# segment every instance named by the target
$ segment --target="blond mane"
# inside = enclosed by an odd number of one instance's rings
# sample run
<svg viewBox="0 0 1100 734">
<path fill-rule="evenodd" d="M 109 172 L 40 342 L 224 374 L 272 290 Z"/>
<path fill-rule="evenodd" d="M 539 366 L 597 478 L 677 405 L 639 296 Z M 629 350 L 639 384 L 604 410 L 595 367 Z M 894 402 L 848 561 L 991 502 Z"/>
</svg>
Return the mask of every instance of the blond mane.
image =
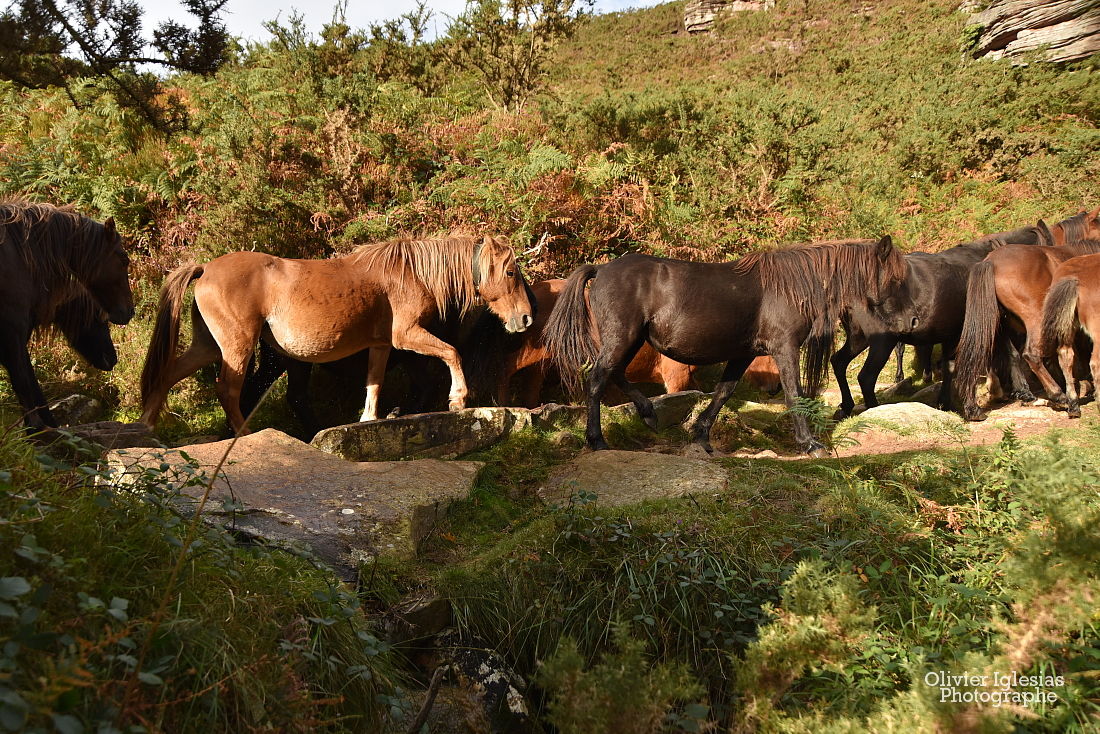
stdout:
<svg viewBox="0 0 1100 734">
<path fill-rule="evenodd" d="M 400 278 L 408 271 L 427 289 L 435 301 L 441 317 L 445 318 L 451 308 L 457 308 L 460 317 L 464 315 L 480 300 L 473 276 L 473 253 L 483 238 L 471 236 L 449 236 L 427 239 L 399 238 L 379 243 L 364 244 L 354 249 L 351 256 L 356 262 Z M 479 272 L 486 273 L 491 255 L 486 247 L 479 252 Z"/>
</svg>

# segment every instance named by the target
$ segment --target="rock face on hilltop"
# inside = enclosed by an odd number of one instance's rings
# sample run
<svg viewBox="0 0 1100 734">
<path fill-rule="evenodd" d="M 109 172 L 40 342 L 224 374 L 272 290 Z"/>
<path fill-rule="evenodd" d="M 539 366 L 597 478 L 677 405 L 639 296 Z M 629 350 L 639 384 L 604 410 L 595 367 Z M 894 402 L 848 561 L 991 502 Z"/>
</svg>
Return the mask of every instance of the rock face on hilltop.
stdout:
<svg viewBox="0 0 1100 734">
<path fill-rule="evenodd" d="M 977 57 L 996 58 L 1017 56 L 1045 48 L 1045 58 L 1050 61 L 1064 62 L 1082 59 L 1100 51 L 1100 4 L 1093 0 L 995 0 L 973 17 L 973 24 L 981 29 L 972 53 Z"/>
<path fill-rule="evenodd" d="M 709 31 L 718 15 L 725 13 L 769 9 L 774 5 L 775 0 L 690 0 L 685 7 L 685 13 L 684 26 L 688 33 L 694 34 Z"/>
</svg>

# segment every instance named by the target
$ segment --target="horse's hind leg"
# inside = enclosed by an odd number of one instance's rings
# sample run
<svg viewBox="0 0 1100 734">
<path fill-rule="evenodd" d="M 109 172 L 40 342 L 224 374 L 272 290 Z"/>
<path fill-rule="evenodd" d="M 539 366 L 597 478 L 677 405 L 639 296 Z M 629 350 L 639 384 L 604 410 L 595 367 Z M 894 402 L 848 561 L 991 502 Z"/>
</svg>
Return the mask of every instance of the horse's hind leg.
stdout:
<svg viewBox="0 0 1100 734">
<path fill-rule="evenodd" d="M 386 367 L 391 349 L 390 345 L 371 347 L 369 352 L 366 394 L 363 413 L 360 420 L 363 422 L 377 420 L 379 395 L 385 376 Z"/>
<path fill-rule="evenodd" d="M 888 361 L 895 346 L 890 344 L 888 339 L 873 338 L 870 343 L 870 348 L 865 362 L 858 375 L 858 379 L 866 408 L 873 408 L 879 404 L 875 392 L 878 377 Z"/>
<path fill-rule="evenodd" d="M 905 345 L 903 342 L 899 342 L 895 348 L 896 362 L 895 383 L 901 383 L 904 379 L 905 375 L 904 371 Z"/>
<path fill-rule="evenodd" d="M 1059 364 L 1065 377 L 1066 385 L 1065 393 L 1066 397 L 1066 409 L 1069 418 L 1079 418 L 1081 415 L 1074 369 L 1076 354 L 1075 346 L 1072 339 L 1069 344 L 1058 344 L 1057 353 Z"/>
<path fill-rule="evenodd" d="M 221 355 L 218 345 L 197 308 L 192 307 L 192 343 L 182 354 L 171 361 L 160 383 L 152 387 L 143 407 L 143 413 L 140 420 L 147 425 L 153 426 L 166 401 L 169 391 L 179 382 L 204 367 L 218 360 Z"/>
<path fill-rule="evenodd" d="M 785 343 L 770 351 L 778 367 L 783 386 L 785 402 L 789 410 L 795 407 L 795 401 L 804 396 L 804 388 L 802 384 L 799 365 L 800 349 L 798 344 L 789 344 Z M 805 415 L 792 412 L 790 417 L 794 428 L 794 437 L 801 451 L 812 456 L 821 456 L 825 454 L 825 446 L 814 437 Z M 890 354 L 887 349 L 887 359 Z"/>
<path fill-rule="evenodd" d="M 710 441 L 710 434 L 714 423 L 722 408 L 732 395 L 741 377 L 754 359 L 750 356 L 731 360 L 726 364 L 719 382 L 716 386 L 711 402 L 699 415 L 691 428 L 692 440 L 709 453 L 714 453 Z"/>
<path fill-rule="evenodd" d="M 25 341 L 21 341 L 15 329 L 5 330 L 0 339 L 0 362 L 6 369 L 12 384 L 12 388 L 24 409 L 24 420 L 27 427 L 33 429 L 40 429 L 58 426 L 50 411 L 40 385 L 35 375 L 32 362 Z"/>
<path fill-rule="evenodd" d="M 1025 321 L 1027 337 L 1022 356 L 1028 365 L 1041 382 L 1051 404 L 1057 409 L 1068 409 L 1068 398 L 1046 368 L 1043 362 L 1043 355 L 1039 342 L 1041 335 L 1040 313 L 1029 321 Z M 1072 368 L 1070 374 L 1072 380 Z"/>
<path fill-rule="evenodd" d="M 257 368 L 249 372 L 242 389 L 241 402 L 241 409 L 243 414 L 248 415 L 254 410 L 273 383 L 287 370 L 287 361 L 279 354 L 265 341 L 261 339 L 259 347 L 260 353 Z M 289 387 L 288 389 L 288 402 L 292 402 Z"/>
<path fill-rule="evenodd" d="M 613 382 L 632 401 L 645 425 L 656 432 L 658 425 L 656 414 L 651 400 L 641 392 L 635 384 L 627 380 L 622 370 L 614 370 L 610 375 Z"/>
</svg>

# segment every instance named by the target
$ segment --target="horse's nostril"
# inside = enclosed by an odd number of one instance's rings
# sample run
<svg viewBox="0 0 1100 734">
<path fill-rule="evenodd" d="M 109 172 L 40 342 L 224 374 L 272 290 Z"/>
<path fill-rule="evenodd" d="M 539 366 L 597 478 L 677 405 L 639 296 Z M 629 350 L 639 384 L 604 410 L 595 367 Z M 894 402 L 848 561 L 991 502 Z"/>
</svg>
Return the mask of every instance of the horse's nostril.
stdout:
<svg viewBox="0 0 1100 734">
<path fill-rule="evenodd" d="M 911 320 L 911 328 L 916 328 L 918 324 L 918 319 L 914 316 Z"/>
<path fill-rule="evenodd" d="M 525 327 L 530 326 L 533 322 L 532 316 L 528 314 L 524 314 L 522 317 L 522 322 Z"/>
</svg>

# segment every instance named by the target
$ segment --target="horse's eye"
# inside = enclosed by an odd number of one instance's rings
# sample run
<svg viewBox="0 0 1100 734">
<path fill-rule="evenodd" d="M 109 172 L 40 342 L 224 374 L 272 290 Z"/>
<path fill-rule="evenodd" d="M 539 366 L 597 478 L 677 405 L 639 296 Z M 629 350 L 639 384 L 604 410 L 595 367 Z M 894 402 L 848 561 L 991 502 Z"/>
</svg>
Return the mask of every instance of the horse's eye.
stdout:
<svg viewBox="0 0 1100 734">
<path fill-rule="evenodd" d="M 510 277 L 515 277 L 515 273 L 516 274 L 514 270 L 510 270 L 506 272 L 507 277 L 512 278 Z"/>
</svg>

